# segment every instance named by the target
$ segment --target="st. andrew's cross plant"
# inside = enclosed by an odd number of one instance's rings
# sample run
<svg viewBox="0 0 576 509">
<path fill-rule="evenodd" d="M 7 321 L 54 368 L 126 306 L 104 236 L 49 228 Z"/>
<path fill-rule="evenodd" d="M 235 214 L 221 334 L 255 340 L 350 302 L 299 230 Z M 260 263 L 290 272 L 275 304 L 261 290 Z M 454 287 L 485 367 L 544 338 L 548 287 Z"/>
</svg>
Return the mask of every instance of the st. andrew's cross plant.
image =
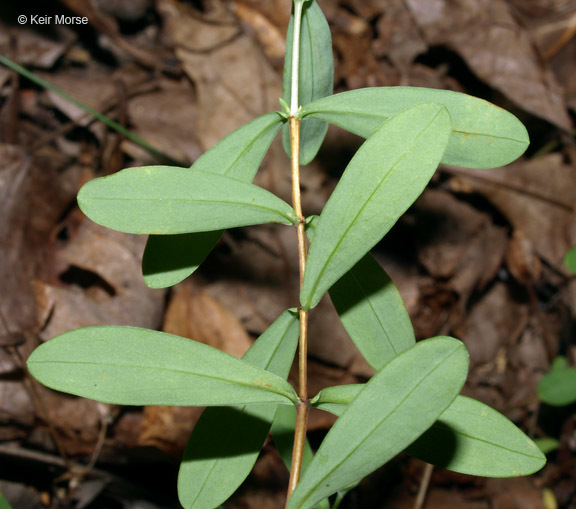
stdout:
<svg viewBox="0 0 576 509">
<path fill-rule="evenodd" d="M 47 387 L 104 402 L 123 405 L 177 405 L 208 406 L 193 431 L 180 466 L 178 496 L 184 508 L 210 509 L 226 501 L 248 476 L 270 431 L 290 471 L 287 509 L 330 508 L 330 496 L 338 494 L 336 506 L 347 489 L 404 450 L 425 461 L 464 474 L 499 477 L 527 475 L 541 469 L 546 459 L 532 441 L 504 416 L 480 402 L 459 395 L 467 375 L 468 355 L 462 341 L 445 336 L 417 342 L 406 309 L 392 281 L 369 253 L 422 192 L 440 163 L 481 169 L 506 165 L 521 155 L 529 144 L 526 129 L 513 115 L 485 101 L 450 91 L 403 87 L 361 89 L 333 95 L 333 68 L 330 30 L 316 1 L 295 0 L 287 37 L 282 110 L 260 116 L 222 140 L 187 169 L 164 166 L 134 167 L 87 183 L 78 194 L 79 207 L 92 221 L 123 232 L 150 235 L 143 259 L 144 278 L 150 287 L 163 288 L 176 284 L 193 273 L 212 250 L 225 229 L 273 222 L 297 230 L 300 276 L 300 301 L 297 308 L 285 310 L 240 359 L 195 341 L 152 330 L 114 326 L 88 327 L 67 332 L 41 345 L 29 358 L 28 367 L 33 376 Z M 346 330 L 377 375 L 365 384 L 330 387 L 309 396 L 307 389 L 307 343 L 308 315 L 328 291 Z M 345 170 L 319 217 L 304 217 L 300 201 L 299 168 L 314 159 L 331 122 L 366 139 Z M 293 195 L 292 206 L 252 182 L 264 156 L 280 129 L 291 164 Z M 312 406 L 339 416 L 315 454 L 306 441 L 307 414 Z M 286 380 L 297 348 L 299 371 L 298 392 Z"/>
</svg>

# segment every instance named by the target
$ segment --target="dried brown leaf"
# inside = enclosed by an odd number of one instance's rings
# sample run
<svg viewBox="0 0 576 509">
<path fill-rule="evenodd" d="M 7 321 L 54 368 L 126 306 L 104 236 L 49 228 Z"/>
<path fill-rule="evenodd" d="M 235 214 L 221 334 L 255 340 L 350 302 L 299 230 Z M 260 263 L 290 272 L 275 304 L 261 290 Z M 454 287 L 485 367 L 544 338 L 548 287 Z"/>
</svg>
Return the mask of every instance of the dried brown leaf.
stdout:
<svg viewBox="0 0 576 509">
<path fill-rule="evenodd" d="M 492 499 L 492 505 L 493 509 L 545 509 L 542 497 L 540 490 L 535 487 L 531 479 L 523 477 L 524 478 L 502 479 L 488 479 L 486 485 L 486 489 Z"/>
<path fill-rule="evenodd" d="M 559 265 L 574 240 L 570 238 L 569 233 L 573 219 L 573 207 L 576 202 L 576 183 L 573 166 L 564 164 L 561 154 L 550 154 L 534 160 L 518 162 L 505 168 L 499 168 L 480 172 L 473 170 L 459 169 L 453 183 L 455 188 L 464 191 L 480 193 L 488 199 L 506 218 L 516 230 L 521 230 L 533 245 L 538 255 L 553 265 Z"/>
<path fill-rule="evenodd" d="M 522 284 L 530 284 L 538 281 L 542 274 L 542 264 L 535 252 L 534 246 L 521 230 L 515 230 L 508 246 L 506 257 L 506 261 L 509 271 L 516 280 Z"/>
<path fill-rule="evenodd" d="M 6 497 L 13 507 L 20 507 L 30 509 L 41 509 L 46 506 L 43 502 L 41 494 L 34 488 L 26 484 L 2 480 L 0 483 L 0 492 Z"/>
<path fill-rule="evenodd" d="M 0 334 L 0 347 L 5 347 L 18 346 L 24 343 L 26 339 L 25 335 L 19 332 L 15 333 L 13 332 L 4 333 Z"/>
<path fill-rule="evenodd" d="M 68 27 L 64 25 L 50 25 L 49 29 L 45 31 L 34 30 L 33 26 L 25 26 L 19 27 L 16 38 L 17 44 L 16 49 L 10 45 L 10 36 L 12 32 L 9 26 L 0 20 L 0 54 L 17 58 L 18 63 L 26 66 L 30 65 L 36 68 L 47 69 L 51 68 L 60 57 L 64 54 L 67 49 L 76 39 L 75 33 Z"/>
<path fill-rule="evenodd" d="M 380 0 L 345 0 L 343 3 L 351 10 L 352 10 L 363 18 L 366 19 L 373 19 L 382 12 L 385 8 Z"/>
<path fill-rule="evenodd" d="M 290 13 L 288 9 L 289 3 L 284 1 L 276 2 L 266 2 L 264 5 L 259 2 L 253 6 L 248 3 L 239 1 L 233 2 L 234 14 L 252 31 L 270 62 L 278 71 L 282 71 L 284 62 L 284 58 L 286 47 L 284 38 L 287 29 L 286 20 L 290 18 Z M 281 21 L 281 25 L 276 25 L 274 21 L 268 16 L 276 14 L 276 18 L 283 10 L 285 15 Z M 276 3 L 276 9 L 272 10 L 270 8 L 272 3 Z"/>
<path fill-rule="evenodd" d="M 386 86 L 397 84 L 398 80 L 397 72 L 393 70 L 388 73 L 385 64 L 377 61 L 372 51 L 372 34 L 368 32 L 360 36 L 342 31 L 343 32 L 336 32 L 333 36 L 333 44 L 340 57 L 339 64 L 336 71 L 336 75 L 346 79 L 347 85 L 349 89 L 354 89 L 375 86 Z"/>
<path fill-rule="evenodd" d="M 182 336 L 207 344 L 240 358 L 252 344 L 250 337 L 237 317 L 213 298 L 204 292 L 194 288 L 190 282 L 184 282 L 176 287 L 165 315 L 163 328 L 165 332 Z"/>
<path fill-rule="evenodd" d="M 491 289 L 471 310 L 464 324 L 461 336 L 469 351 L 472 363 L 476 365 L 481 364 L 495 363 L 499 351 L 507 346 L 514 344 L 527 326 L 529 315 L 528 306 L 514 301 L 508 287 L 502 283 L 497 283 Z"/>
<path fill-rule="evenodd" d="M 413 17 L 404 0 L 393 0 L 388 2 L 384 11 L 378 19 L 377 30 L 378 37 L 373 43 L 373 49 L 376 56 L 386 56 L 391 60 L 396 68 L 400 70 L 403 75 L 407 75 L 415 57 L 427 51 L 428 46 L 414 21 Z"/>
<path fill-rule="evenodd" d="M 235 8 L 246 8 L 252 11 L 260 13 L 263 16 L 280 32 L 283 40 L 287 29 L 292 7 L 291 3 L 284 0 L 267 0 L 265 3 L 258 0 L 234 0 Z"/>
<path fill-rule="evenodd" d="M 138 433 L 137 442 L 138 446 L 149 446 L 154 447 L 168 455 L 179 458 L 181 457 L 193 429 L 204 409 L 203 407 L 157 406 L 147 406 L 144 409 Z"/>
<path fill-rule="evenodd" d="M 453 490 L 448 490 L 436 488 L 431 488 L 430 492 L 426 495 L 425 509 L 491 509 L 489 502 L 485 500 L 475 500 L 473 497 L 467 496 L 467 493 Z M 415 497 L 403 490 L 397 494 L 399 495 L 388 501 L 388 506 L 397 509 L 413 509 L 415 502 Z"/>
<path fill-rule="evenodd" d="M 494 278 L 502 263 L 507 243 L 507 238 L 504 229 L 494 225 L 489 215 L 477 210 L 446 192 L 433 190 L 429 190 L 415 203 L 416 225 L 416 235 L 419 246 L 418 259 L 432 277 L 449 281 L 448 286 L 460 295 L 463 306 L 474 290 L 481 289 Z"/>
<path fill-rule="evenodd" d="M 50 252 L 48 248 L 51 242 L 50 236 L 65 208 L 73 198 L 77 175 L 74 167 L 64 172 L 59 172 L 49 163 L 30 158 L 23 150 L 15 146 L 0 145 L 0 203 L 2 203 L 2 215 L 0 215 L 0 286 L 3 292 L 4 298 L 0 300 L 0 310 L 7 321 L 9 330 L 4 332 L 16 332 L 36 329 L 37 319 L 34 294 L 31 283 L 34 279 L 46 277 L 50 264 Z"/>
<path fill-rule="evenodd" d="M 544 339 L 537 324 L 533 322 L 532 326 L 527 328 L 524 332 L 522 336 L 512 350 L 510 356 L 513 364 L 517 369 L 521 368 L 525 368 L 532 372 L 543 373 L 549 369 L 548 354 L 544 343 Z M 535 385 L 532 389 L 536 389 Z"/>
<path fill-rule="evenodd" d="M 26 427 L 31 427 L 34 423 L 34 406 L 29 394 L 21 380 L 15 379 L 5 379 L 3 375 L 2 383 L 0 383 L 0 422 L 16 424 Z"/>
<path fill-rule="evenodd" d="M 565 15 L 574 8 L 574 3 L 572 0 L 560 1 L 540 0 L 508 0 L 511 5 L 521 14 L 527 18 L 532 18 L 537 19 L 548 18 L 554 15 Z"/>
<path fill-rule="evenodd" d="M 150 52 L 127 41 L 120 32 L 119 25 L 114 17 L 103 9 L 99 7 L 98 3 L 92 0 L 88 1 L 82 0 L 58 0 L 65 6 L 79 16 L 87 18 L 90 25 L 103 35 L 107 36 L 108 40 L 113 42 L 110 49 L 119 56 L 126 54 L 137 60 L 146 66 L 158 69 L 163 67 L 163 63 L 159 57 L 154 53 Z M 134 2 L 123 2 L 126 4 L 133 4 L 133 8 L 143 0 L 138 0 Z M 106 49 L 107 42 L 106 39 L 101 39 L 100 44 Z M 124 12 L 129 10 L 125 5 Z M 121 49 L 120 55 L 117 49 Z"/>
<path fill-rule="evenodd" d="M 91 66 L 80 70 L 75 69 L 53 73 L 38 73 L 40 77 L 59 88 L 80 102 L 100 112 L 105 113 L 107 108 L 113 105 L 122 104 L 128 94 L 145 80 L 146 76 L 141 70 L 128 66 L 112 74 Z M 93 121 L 93 117 L 89 115 L 81 108 L 61 97 L 49 89 L 46 93 L 50 104 L 59 110 L 69 118 L 81 125 L 87 125 Z M 102 124 L 97 122 L 89 128 L 99 137 L 103 136 L 107 128 Z M 114 118 L 114 114 L 109 114 Z"/>
<path fill-rule="evenodd" d="M 576 68 L 573 64 L 576 60 L 576 4 L 571 0 L 559 2 L 550 2 L 546 0 L 509 0 L 522 23 L 528 30 L 543 59 L 548 62 L 554 73 L 558 82 L 564 87 L 565 97 L 568 106 L 572 109 L 576 110 Z"/>
<path fill-rule="evenodd" d="M 80 226 L 75 235 L 59 254 L 58 263 L 61 268 L 60 279 L 69 286 L 46 284 L 42 282 L 36 282 L 37 293 L 49 308 L 53 308 L 48 321 L 42 332 L 42 338 L 46 340 L 56 335 L 78 327 L 114 323 L 118 325 L 127 325 L 145 327 L 154 329 L 159 325 L 163 307 L 164 291 L 149 289 L 144 282 L 140 270 L 141 256 L 145 241 L 145 237 L 122 234 L 97 225 L 87 219 Z"/>
<path fill-rule="evenodd" d="M 153 0 L 132 0 L 128 2 L 121 0 L 98 0 L 98 5 L 101 10 L 124 21 L 137 21 L 144 17 L 149 9 L 153 6 Z"/>
<path fill-rule="evenodd" d="M 573 111 L 576 111 L 576 67 L 574 63 L 576 60 L 576 38 L 573 38 L 569 43 L 554 56 L 550 62 L 559 82 L 563 84 L 565 92 L 565 96 L 567 104 Z"/>
<path fill-rule="evenodd" d="M 221 5 L 215 7 L 209 18 L 219 23 L 205 22 L 192 15 L 182 6 L 167 0 L 159 0 L 157 8 L 163 20 L 165 35 L 173 44 L 186 72 L 197 88 L 199 110 L 195 124 L 201 144 L 207 150 L 225 136 L 257 116 L 276 108 L 281 94 L 281 76 L 276 73 L 256 42 L 242 31 L 233 18 Z"/>
<path fill-rule="evenodd" d="M 497 89 L 520 107 L 565 129 L 570 129 L 572 124 L 567 114 L 562 90 L 551 71 L 541 60 L 535 49 L 529 34 L 514 18 L 505 0 L 485 0 L 473 2 L 465 0 L 440 0 L 433 2 L 422 0 L 406 0 L 407 5 L 430 45 L 445 45 L 461 55 L 473 72 L 481 79 Z"/>
<path fill-rule="evenodd" d="M 202 154 L 195 127 L 196 115 L 197 110 L 196 99 L 188 82 L 181 86 L 175 86 L 167 82 L 162 82 L 161 90 L 137 96 L 129 101 L 128 110 L 130 121 L 134 131 L 154 147 L 178 161 L 190 164 Z"/>
</svg>

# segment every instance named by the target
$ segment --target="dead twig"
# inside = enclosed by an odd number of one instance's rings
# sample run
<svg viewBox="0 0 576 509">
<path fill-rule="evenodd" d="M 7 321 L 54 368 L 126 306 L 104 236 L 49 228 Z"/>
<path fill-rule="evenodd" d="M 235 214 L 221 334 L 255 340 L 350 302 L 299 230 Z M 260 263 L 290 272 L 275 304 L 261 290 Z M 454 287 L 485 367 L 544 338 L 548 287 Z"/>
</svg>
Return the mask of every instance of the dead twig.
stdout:
<svg viewBox="0 0 576 509">
<path fill-rule="evenodd" d="M 429 487 L 431 478 L 434 469 L 434 465 L 426 463 L 424 471 L 422 477 L 419 489 L 414 505 L 414 509 L 424 509 L 425 502 Z"/>
</svg>

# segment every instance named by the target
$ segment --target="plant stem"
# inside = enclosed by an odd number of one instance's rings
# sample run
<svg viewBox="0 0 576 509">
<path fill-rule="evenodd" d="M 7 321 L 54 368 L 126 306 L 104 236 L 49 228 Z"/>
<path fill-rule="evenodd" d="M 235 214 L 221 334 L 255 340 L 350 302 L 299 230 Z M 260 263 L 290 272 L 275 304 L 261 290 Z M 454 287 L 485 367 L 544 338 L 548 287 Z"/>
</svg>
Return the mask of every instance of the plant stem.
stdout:
<svg viewBox="0 0 576 509">
<path fill-rule="evenodd" d="M 293 117 L 289 117 L 291 149 L 291 166 L 292 188 L 292 200 L 294 210 L 298 219 L 297 231 L 298 239 L 299 275 L 300 281 L 300 288 L 302 285 L 306 262 L 305 224 L 305 219 L 303 215 L 301 203 L 299 156 L 300 140 L 300 121 Z"/>
<path fill-rule="evenodd" d="M 293 452 L 288 490 L 286 504 L 296 487 L 296 486 L 299 481 L 303 465 L 304 449 L 306 441 L 306 436 L 308 413 L 309 407 L 307 402 L 301 402 L 297 408 L 296 430 L 295 431 Z"/>
<path fill-rule="evenodd" d="M 307 387 L 307 345 L 308 323 L 308 311 L 299 307 L 300 328 L 299 343 L 299 394 L 300 402 L 297 408 L 297 414 L 291 470 L 287 498 L 289 498 L 300 478 L 304 453 L 309 405 Z M 298 248 L 300 287 L 301 288 L 305 270 L 307 250 L 305 236 L 305 219 L 302 212 L 301 202 L 299 153 L 300 149 L 300 120 L 291 116 L 289 119 L 290 125 L 292 188 L 293 206 L 299 221 L 297 227 Z"/>
<path fill-rule="evenodd" d="M 294 17 L 293 36 L 292 59 L 291 68 L 292 72 L 291 81 L 291 92 L 290 115 L 295 116 L 299 106 L 298 102 L 299 74 L 300 35 L 301 27 L 301 22 L 303 6 L 303 0 L 296 0 L 294 3 Z"/>
<path fill-rule="evenodd" d="M 340 491 L 336 494 L 336 498 L 333 505 L 332 504 L 332 509 L 337 509 L 340 507 L 341 503 L 348 491 Z"/>
<path fill-rule="evenodd" d="M 305 270 L 307 251 L 305 232 L 305 219 L 302 212 L 301 200 L 299 155 L 300 151 L 300 120 L 295 117 L 299 107 L 298 93 L 301 19 L 303 8 L 303 0 L 294 0 L 294 9 L 293 42 L 292 52 L 290 114 L 289 119 L 291 154 L 292 194 L 293 207 L 298 219 L 297 232 L 299 268 L 299 288 L 301 289 Z M 290 477 L 287 496 L 287 502 L 299 481 L 302 469 L 306 436 L 309 407 L 307 384 L 307 345 L 308 323 L 308 311 L 299 306 L 299 386 L 298 390 L 300 401 L 298 405 Z"/>
</svg>

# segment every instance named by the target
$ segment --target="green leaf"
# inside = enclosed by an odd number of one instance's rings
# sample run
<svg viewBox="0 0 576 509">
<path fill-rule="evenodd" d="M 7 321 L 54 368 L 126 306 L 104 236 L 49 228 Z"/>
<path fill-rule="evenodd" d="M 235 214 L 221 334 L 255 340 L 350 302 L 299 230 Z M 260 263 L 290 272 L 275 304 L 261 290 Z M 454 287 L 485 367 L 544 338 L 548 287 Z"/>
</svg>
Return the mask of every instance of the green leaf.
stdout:
<svg viewBox="0 0 576 509">
<path fill-rule="evenodd" d="M 559 355 L 553 359 L 552 363 L 550 367 L 550 372 L 567 369 L 570 367 L 567 359 L 565 356 Z"/>
<path fill-rule="evenodd" d="M 545 458 L 532 440 L 504 416 L 488 406 L 471 398 L 458 396 L 433 425 L 405 451 L 409 454 L 429 463 L 457 472 L 472 475 L 492 477 L 508 477 L 532 474 L 541 469 L 545 463 Z M 357 396 L 363 388 L 363 383 L 322 389 L 312 401 L 314 407 L 340 415 Z"/>
<path fill-rule="evenodd" d="M 12 509 L 12 507 L 6 498 L 0 492 L 0 509 Z"/>
<path fill-rule="evenodd" d="M 413 87 L 394 87 L 378 88 L 374 87 L 341 93 L 304 105 L 301 112 L 303 118 L 316 118 L 328 121 L 365 138 L 369 137 L 378 130 L 384 121 L 401 111 L 416 104 L 432 102 L 442 104 L 448 109 L 452 123 L 452 134 L 441 162 L 445 164 L 474 168 L 492 168 L 506 165 L 521 156 L 529 145 L 528 133 L 520 121 L 512 114 L 486 101 L 465 94 L 444 90 L 437 90 Z"/>
<path fill-rule="evenodd" d="M 263 188 L 224 176 L 189 169 L 161 166 L 125 169 L 111 176 L 94 179 L 83 186 L 78 195 L 78 203 L 83 212 L 96 223 L 127 233 L 148 234 L 174 234 L 206 231 L 271 222 L 290 224 L 297 222 L 293 209 L 285 202 Z"/>
<path fill-rule="evenodd" d="M 174 285 L 183 280 L 195 271 L 202 263 L 218 242 L 223 232 L 222 230 L 211 231 L 173 235 L 150 235 L 145 248 L 142 263 L 142 270 L 146 285 L 151 288 L 164 288 Z"/>
<path fill-rule="evenodd" d="M 212 509 L 229 499 L 246 478 L 254 466 L 268 433 L 275 412 L 278 407 L 274 405 L 250 405 L 241 407 L 217 407 L 207 408 L 194 428 L 185 450 L 178 476 L 178 494 L 181 505 L 186 509 Z"/>
<path fill-rule="evenodd" d="M 329 26 L 321 10 L 316 1 L 304 2 L 301 26 L 299 67 L 298 104 L 302 105 L 330 95 L 333 91 L 334 72 L 331 35 Z M 300 163 L 304 166 L 314 159 L 325 137 L 328 127 L 328 122 L 311 118 L 301 121 L 300 130 Z M 292 15 L 287 33 L 283 85 L 283 99 L 289 104 L 291 99 L 292 59 L 294 16 Z M 283 129 L 283 142 L 286 153 L 291 156 L 289 126 L 285 125 Z"/>
<path fill-rule="evenodd" d="M 109 403 L 125 405 L 164 405 L 215 406 L 257 403 L 274 403 L 289 404 L 298 400 L 295 390 L 282 378 L 202 343 L 165 333 L 132 327 L 99 326 L 79 329 L 65 333 L 43 344 L 33 352 L 27 363 L 30 372 L 39 382 L 53 389 Z"/>
<path fill-rule="evenodd" d="M 547 438 L 537 438 L 533 440 L 536 445 L 541 451 L 544 454 L 548 454 L 554 451 L 559 449 L 560 445 L 560 440 L 552 438 L 545 437 Z"/>
<path fill-rule="evenodd" d="M 303 308 L 308 309 L 316 305 L 325 292 L 366 254 L 388 231 L 421 193 L 434 173 L 446 146 L 450 132 L 450 119 L 445 107 L 435 104 L 422 104 L 409 109 L 391 118 L 372 136 L 362 145 L 346 169 L 340 181 L 323 210 L 317 232 L 311 245 L 300 297 Z"/>
<path fill-rule="evenodd" d="M 576 368 L 556 368 L 545 375 L 541 378 L 538 384 L 538 397 L 545 403 L 554 406 L 565 406 L 576 402 Z"/>
<path fill-rule="evenodd" d="M 230 134 L 201 156 L 193 165 L 192 169 L 223 175 L 250 183 L 254 177 L 270 145 L 285 120 L 276 113 L 270 113 L 259 117 Z M 214 247 L 220 238 L 222 231 L 215 231 L 174 235 L 153 235 L 149 237 L 143 258 L 143 273 L 146 284 L 152 288 L 164 288 L 177 284 L 195 271 Z"/>
<path fill-rule="evenodd" d="M 471 475 L 502 478 L 529 475 L 541 469 L 546 463 L 545 457 L 532 440 L 503 415 L 485 404 L 470 398 L 459 396 L 441 416 L 433 426 L 408 448 L 406 452 L 429 463 L 457 472 Z"/>
<path fill-rule="evenodd" d="M 440 337 L 421 342 L 397 356 L 372 378 L 336 422 L 326 436 L 307 471 L 302 478 L 289 500 L 287 509 L 306 509 L 314 506 L 316 502 L 359 480 L 391 459 L 427 430 L 456 397 L 465 380 L 468 366 L 468 357 L 464 344 L 452 338 Z"/>
<path fill-rule="evenodd" d="M 266 404 L 237 407 L 206 408 L 193 431 L 185 451 L 178 477 L 178 493 L 181 504 L 187 509 L 216 507 L 230 497 L 245 479 L 253 467 L 266 438 L 277 409 L 295 408 Z M 299 337 L 298 314 L 293 309 L 284 312 L 260 337 L 244 355 L 243 360 L 277 375 L 283 379 L 287 378 L 295 353 Z"/>
<path fill-rule="evenodd" d="M 277 112 L 263 115 L 243 126 L 224 138 L 213 147 L 202 155 L 193 165 L 192 169 L 223 175 L 249 183 L 253 180 L 262 161 L 278 131 L 285 121 Z"/>
<path fill-rule="evenodd" d="M 574 274 L 576 274 L 576 248 L 571 248 L 567 253 L 563 261 L 565 266 Z"/>
<path fill-rule="evenodd" d="M 340 416 L 359 394 L 366 384 L 350 384 L 346 385 L 342 385 L 327 387 L 321 390 L 310 402 L 311 406 L 318 409 L 329 412 L 337 416 Z"/>
<path fill-rule="evenodd" d="M 368 363 L 378 371 L 394 357 L 415 344 L 414 331 L 407 311 L 396 287 L 384 270 L 371 254 L 367 254 L 351 269 L 334 284 L 330 290 L 330 296 L 344 327 Z"/>
<path fill-rule="evenodd" d="M 415 338 L 411 321 L 398 290 L 378 262 L 371 254 L 367 254 L 353 267 L 333 285 L 329 292 L 333 303 L 346 330 L 369 364 L 378 371 L 390 360 L 399 353 L 415 344 Z M 318 216 L 308 216 L 305 227 L 308 238 L 312 242 L 320 221 Z"/>
</svg>

